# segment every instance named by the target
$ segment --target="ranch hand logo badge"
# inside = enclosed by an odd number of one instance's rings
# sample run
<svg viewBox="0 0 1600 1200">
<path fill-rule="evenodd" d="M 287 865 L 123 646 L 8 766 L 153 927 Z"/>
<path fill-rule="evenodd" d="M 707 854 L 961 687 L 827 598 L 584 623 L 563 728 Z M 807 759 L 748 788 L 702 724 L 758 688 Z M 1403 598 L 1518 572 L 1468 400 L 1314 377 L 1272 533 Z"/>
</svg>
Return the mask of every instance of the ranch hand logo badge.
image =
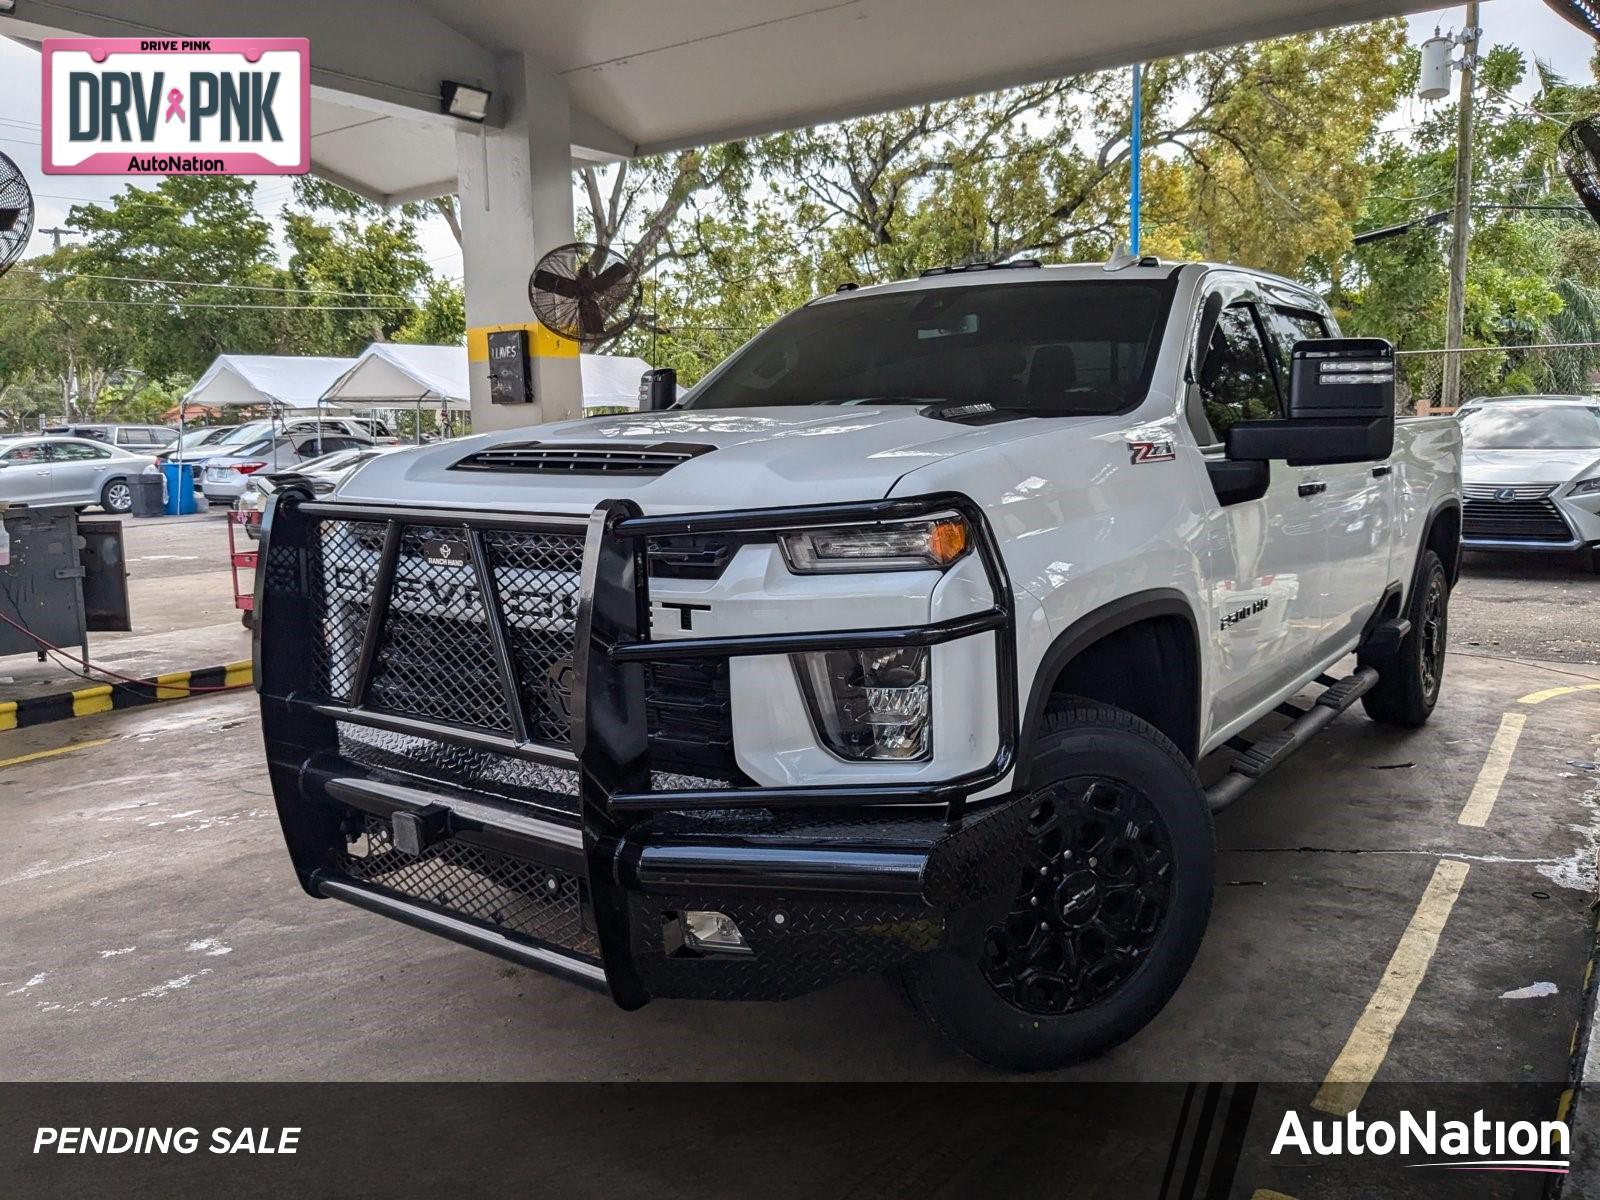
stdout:
<svg viewBox="0 0 1600 1200">
<path fill-rule="evenodd" d="M 49 174 L 169 175 L 178 174 L 303 174 L 309 170 L 309 42 L 302 38 L 120 39 L 46 39 L 43 43 L 43 171 Z"/>
</svg>

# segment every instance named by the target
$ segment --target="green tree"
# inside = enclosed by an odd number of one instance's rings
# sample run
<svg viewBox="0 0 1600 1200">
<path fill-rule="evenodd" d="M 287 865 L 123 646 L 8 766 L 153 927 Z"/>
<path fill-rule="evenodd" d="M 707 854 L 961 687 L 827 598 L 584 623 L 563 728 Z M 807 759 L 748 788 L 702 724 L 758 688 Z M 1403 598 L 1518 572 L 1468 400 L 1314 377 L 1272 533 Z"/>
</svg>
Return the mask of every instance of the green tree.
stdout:
<svg viewBox="0 0 1600 1200">
<path fill-rule="evenodd" d="M 465 339 L 465 300 L 463 287 L 451 279 L 436 278 L 429 284 L 422 302 L 396 333 L 393 341 L 417 344 L 462 345 Z"/>
</svg>

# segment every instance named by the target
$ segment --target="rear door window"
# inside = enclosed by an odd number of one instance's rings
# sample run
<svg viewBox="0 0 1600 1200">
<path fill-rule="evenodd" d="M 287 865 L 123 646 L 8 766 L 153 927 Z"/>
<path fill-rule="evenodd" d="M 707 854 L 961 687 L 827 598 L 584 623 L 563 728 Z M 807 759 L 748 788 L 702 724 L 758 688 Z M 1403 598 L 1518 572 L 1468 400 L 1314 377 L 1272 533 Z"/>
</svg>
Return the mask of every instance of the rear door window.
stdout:
<svg viewBox="0 0 1600 1200">
<path fill-rule="evenodd" d="M 1247 304 L 1237 304 L 1222 311 L 1201 372 L 1200 388 L 1206 416 L 1218 438 L 1225 436 L 1226 430 L 1240 421 L 1268 419 L 1281 415 L 1278 390 L 1252 307 Z"/>
<path fill-rule="evenodd" d="M 1266 330 L 1275 373 L 1281 394 L 1287 398 L 1289 388 L 1293 346 L 1297 341 L 1328 337 L 1322 318 L 1315 314 L 1275 307 L 1258 308 Z"/>
</svg>

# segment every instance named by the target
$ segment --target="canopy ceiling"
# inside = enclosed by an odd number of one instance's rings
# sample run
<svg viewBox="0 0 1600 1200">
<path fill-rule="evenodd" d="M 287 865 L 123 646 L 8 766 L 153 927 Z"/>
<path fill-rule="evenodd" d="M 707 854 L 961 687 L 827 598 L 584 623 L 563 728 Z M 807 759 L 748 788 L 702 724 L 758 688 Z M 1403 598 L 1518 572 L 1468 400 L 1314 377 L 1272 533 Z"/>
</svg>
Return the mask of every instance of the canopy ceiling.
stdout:
<svg viewBox="0 0 1600 1200">
<path fill-rule="evenodd" d="M 414 199 L 455 189 L 456 123 L 438 113 L 439 83 L 446 79 L 495 87 L 497 60 L 510 53 L 529 54 L 565 82 L 571 99 L 573 152 L 581 157 L 630 156 L 818 123 L 1072 73 L 1427 8 L 1427 0 L 1157 0 L 1126 5 L 1093 0 L 720 0 L 356 0 L 276 0 L 30 0 L 15 17 L 0 17 L 0 32 L 35 38 L 52 32 L 101 36 L 307 36 L 313 48 L 313 169 L 377 199 Z"/>
</svg>

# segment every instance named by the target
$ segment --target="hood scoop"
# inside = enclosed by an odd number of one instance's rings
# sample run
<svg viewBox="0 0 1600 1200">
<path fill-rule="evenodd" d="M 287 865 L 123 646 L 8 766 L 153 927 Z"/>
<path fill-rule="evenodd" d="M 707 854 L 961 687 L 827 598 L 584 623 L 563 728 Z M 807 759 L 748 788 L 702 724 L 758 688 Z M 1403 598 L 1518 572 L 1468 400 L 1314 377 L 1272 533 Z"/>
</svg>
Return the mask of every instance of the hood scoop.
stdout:
<svg viewBox="0 0 1600 1200">
<path fill-rule="evenodd" d="M 979 426 L 1025 419 L 1028 414 L 1015 409 L 999 408 L 988 402 L 943 401 L 921 408 L 918 413 L 925 417 L 970 426 Z"/>
<path fill-rule="evenodd" d="M 661 443 L 639 446 L 620 446 L 613 443 L 547 442 L 530 441 L 503 444 L 478 451 L 452 465 L 451 470 L 521 474 L 657 476 L 714 448 L 708 445 L 677 443 Z"/>
</svg>

